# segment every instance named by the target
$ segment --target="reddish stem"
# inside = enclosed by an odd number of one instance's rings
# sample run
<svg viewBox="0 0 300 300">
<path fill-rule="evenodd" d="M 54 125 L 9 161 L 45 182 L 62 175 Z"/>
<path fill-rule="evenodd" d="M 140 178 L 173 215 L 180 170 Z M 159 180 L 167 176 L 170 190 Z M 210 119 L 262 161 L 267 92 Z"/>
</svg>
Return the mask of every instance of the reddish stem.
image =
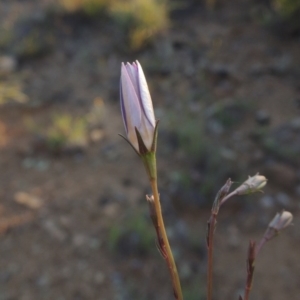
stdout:
<svg viewBox="0 0 300 300">
<path fill-rule="evenodd" d="M 207 300 L 212 300 L 212 296 L 213 276 L 213 249 L 214 233 L 216 225 L 216 219 L 217 215 L 216 213 L 212 213 L 210 218 L 208 222 L 208 226 L 207 245 L 208 257 L 207 276 Z"/>
<path fill-rule="evenodd" d="M 247 279 L 246 283 L 244 296 L 244 300 L 249 300 L 249 297 L 252 286 L 254 272 L 255 266 L 254 268 L 254 263 L 256 256 L 256 246 L 254 241 L 250 241 L 248 250 L 247 269 Z"/>
</svg>

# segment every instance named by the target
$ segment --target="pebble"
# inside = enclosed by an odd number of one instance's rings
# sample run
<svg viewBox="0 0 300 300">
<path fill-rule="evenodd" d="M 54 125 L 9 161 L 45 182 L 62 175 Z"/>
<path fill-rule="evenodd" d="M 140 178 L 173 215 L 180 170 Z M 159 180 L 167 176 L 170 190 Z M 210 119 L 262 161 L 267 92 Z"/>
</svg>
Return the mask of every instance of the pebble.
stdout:
<svg viewBox="0 0 300 300">
<path fill-rule="evenodd" d="M 270 72 L 274 74 L 279 76 L 281 75 L 285 75 L 290 69 L 292 65 L 292 60 L 290 55 L 283 55 L 282 57 L 278 58 L 277 57 L 275 61 L 270 67 Z"/>
<path fill-rule="evenodd" d="M 223 64 L 216 63 L 208 67 L 207 70 L 208 73 L 219 78 L 219 79 L 223 79 L 227 78 L 231 76 L 233 72 L 233 68 L 231 66 Z"/>
<path fill-rule="evenodd" d="M 220 135 L 224 132 L 224 128 L 220 122 L 215 120 L 210 120 L 206 123 L 207 131 L 211 134 L 216 135 Z"/>
<path fill-rule="evenodd" d="M 41 159 L 37 159 L 28 157 L 24 159 L 22 163 L 22 167 L 26 169 L 35 169 L 42 172 L 46 171 L 49 169 L 50 163 L 48 160 Z"/>
<path fill-rule="evenodd" d="M 16 70 L 17 66 L 17 62 L 15 58 L 11 56 L 0 56 L 0 75 L 7 75 L 12 73 Z"/>
<path fill-rule="evenodd" d="M 267 111 L 263 110 L 258 110 L 260 111 L 257 111 L 255 115 L 255 119 L 258 124 L 262 126 L 269 125 L 270 123 L 270 115 Z"/>
<path fill-rule="evenodd" d="M 43 226 L 48 233 L 54 238 L 60 241 L 64 241 L 67 237 L 67 234 L 61 229 L 57 226 L 53 220 L 46 220 L 43 225 Z"/>
<path fill-rule="evenodd" d="M 291 128 L 295 130 L 300 130 L 300 117 L 296 118 L 294 118 L 294 119 L 290 121 Z"/>
<path fill-rule="evenodd" d="M 113 161 L 117 160 L 119 156 L 119 152 L 116 146 L 117 145 L 111 144 L 106 144 L 101 150 L 103 157 L 104 157 L 109 161 Z"/>
<path fill-rule="evenodd" d="M 36 285 L 41 288 L 45 288 L 49 287 L 49 286 L 51 283 L 50 277 L 47 275 L 43 275 L 39 277 L 36 281 Z"/>
<path fill-rule="evenodd" d="M 40 208 L 43 204 L 43 200 L 38 197 L 25 192 L 16 192 L 14 196 L 14 200 L 18 203 L 28 207 L 29 208 L 34 209 L 36 209 Z"/>
<path fill-rule="evenodd" d="M 90 133 L 90 137 L 91 141 L 95 143 L 103 139 L 105 135 L 104 130 L 98 129 L 93 129 Z"/>
<path fill-rule="evenodd" d="M 101 272 L 97 272 L 95 275 L 94 280 L 96 284 L 102 284 L 105 280 L 105 274 Z"/>
<path fill-rule="evenodd" d="M 101 247 L 102 244 L 100 240 L 96 238 L 91 238 L 88 242 L 88 244 L 90 248 L 90 249 L 94 249 L 97 250 Z"/>
<path fill-rule="evenodd" d="M 81 234 L 77 234 L 73 237 L 72 241 L 75 247 L 80 247 L 86 244 L 87 244 L 87 237 Z"/>
</svg>

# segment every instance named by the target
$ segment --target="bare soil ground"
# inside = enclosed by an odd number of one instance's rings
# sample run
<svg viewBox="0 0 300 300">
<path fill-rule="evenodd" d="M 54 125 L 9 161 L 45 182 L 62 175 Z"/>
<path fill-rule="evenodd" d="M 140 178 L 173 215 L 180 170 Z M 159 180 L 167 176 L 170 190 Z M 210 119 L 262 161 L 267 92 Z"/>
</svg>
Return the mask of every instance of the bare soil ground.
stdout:
<svg viewBox="0 0 300 300">
<path fill-rule="evenodd" d="M 300 184 L 299 140 L 300 132 L 299 112 L 300 98 L 300 39 L 275 30 L 268 30 L 254 18 L 257 5 L 250 1 L 228 1 L 213 12 L 198 4 L 174 14 L 171 28 L 149 46 L 133 54 L 123 47 L 124 36 L 118 27 L 107 20 L 90 20 L 77 16 L 46 16 L 48 1 L 9 1 L 0 2 L 0 25 L 6 30 L 14 29 L 13 41 L 0 51 L 1 56 L 8 55 L 17 65 L 0 78 L 4 83 L 16 82 L 27 99 L 25 103 L 8 102 L 0 106 L 0 300 L 163 299 L 173 299 L 167 268 L 156 250 L 144 195 L 151 192 L 141 163 L 131 149 L 117 134 L 124 131 L 119 108 L 118 93 L 120 62 L 138 59 L 144 67 L 152 94 L 157 116 L 161 121 L 158 154 L 160 184 L 165 217 L 187 300 L 205 299 L 205 233 L 211 200 L 202 201 L 197 189 L 208 175 L 201 157 L 190 157 L 185 148 L 174 136 L 174 131 L 167 121 L 173 116 L 182 122 L 182 116 L 188 111 L 187 119 L 204 120 L 205 139 L 220 153 L 221 163 L 214 170 L 218 186 L 230 176 L 235 180 L 246 179 L 249 174 L 259 171 L 270 179 L 265 193 L 234 200 L 221 210 L 216 236 L 215 267 L 215 299 L 236 299 L 243 290 L 246 273 L 246 254 L 249 239 L 259 239 L 273 215 L 283 208 L 292 211 L 295 216 L 294 225 L 266 246 L 257 260 L 252 299 L 298 299 L 299 292 L 300 256 L 299 214 Z M 79 147 L 67 147 L 58 151 L 51 150 L 43 138 L 30 128 L 30 123 L 42 129 L 51 124 L 52 116 L 60 113 L 97 118 L 89 127 L 85 144 Z M 189 194 L 176 179 L 181 169 L 187 170 L 187 178 L 197 187 Z M 39 49 L 31 52 L 22 43 L 33 32 L 38 35 L 33 44 Z M 216 112 L 217 105 L 226 105 L 220 116 Z M 236 111 L 236 107 L 246 107 L 246 111 Z M 199 130 L 199 139 L 204 139 L 203 132 Z M 229 111 L 229 119 L 221 119 Z M 193 134 L 198 138 L 198 127 Z"/>
</svg>

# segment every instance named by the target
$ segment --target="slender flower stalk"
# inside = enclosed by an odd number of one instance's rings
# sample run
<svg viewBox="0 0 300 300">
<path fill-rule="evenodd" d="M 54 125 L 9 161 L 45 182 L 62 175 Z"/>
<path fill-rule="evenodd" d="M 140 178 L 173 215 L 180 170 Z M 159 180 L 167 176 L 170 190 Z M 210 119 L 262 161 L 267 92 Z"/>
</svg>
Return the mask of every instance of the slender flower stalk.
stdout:
<svg viewBox="0 0 300 300">
<path fill-rule="evenodd" d="M 289 212 L 284 210 L 281 212 L 276 214 L 275 216 L 269 224 L 267 229 L 257 246 L 256 249 L 256 255 L 260 252 L 265 243 L 277 236 L 279 233 L 281 231 L 287 227 L 290 226 L 293 219 L 293 215 Z"/>
<path fill-rule="evenodd" d="M 212 298 L 213 284 L 213 250 L 214 234 L 216 227 L 217 221 L 217 217 L 222 200 L 226 197 L 232 184 L 232 182 L 230 178 L 229 178 L 226 183 L 220 190 L 217 195 L 213 204 L 211 212 L 211 215 L 207 223 L 207 234 L 206 238 L 207 246 L 208 257 L 207 274 L 207 300 L 211 300 Z"/>
<path fill-rule="evenodd" d="M 217 214 L 212 212 L 211 216 L 208 222 L 207 223 L 207 251 L 208 255 L 207 270 L 207 300 L 212 300 L 213 284 L 213 253 L 214 233 L 216 226 L 217 220 L 216 222 L 217 216 Z"/>
<path fill-rule="evenodd" d="M 152 190 L 153 196 L 146 196 L 150 209 L 150 213 L 157 235 L 157 244 L 158 248 L 168 265 L 172 280 L 174 295 L 176 300 L 183 300 L 180 282 L 176 266 L 169 243 L 163 219 L 158 189 L 157 178 L 156 151 L 158 121 L 155 121 L 153 106 L 147 83 L 141 66 L 138 61 L 131 64 L 122 64 L 121 69 L 121 75 L 120 94 L 122 115 L 127 137 L 126 139 L 142 160 L 148 175 Z"/>
<path fill-rule="evenodd" d="M 214 238 L 214 234 L 216 227 L 217 221 L 217 217 L 220 207 L 228 200 L 234 196 L 239 195 L 243 195 L 253 193 L 260 191 L 267 183 L 267 179 L 261 175 L 257 174 L 252 177 L 250 177 L 241 185 L 232 192 L 230 194 L 229 192 L 232 182 L 229 178 L 225 184 L 218 193 L 212 207 L 211 215 L 207 223 L 207 249 L 208 255 L 207 278 L 207 300 L 212 300 L 213 280 L 213 256 Z M 254 258 L 254 253 L 251 257 L 251 259 Z M 256 248 L 252 245 L 252 249 Z M 249 276 L 252 275 L 248 273 Z M 253 253 L 254 249 L 251 253 Z M 248 282 L 250 282 L 250 278 Z"/>
<path fill-rule="evenodd" d="M 249 244 L 248 252 L 247 265 L 247 277 L 245 289 L 244 294 L 244 299 L 242 300 L 249 300 L 249 298 L 250 292 L 252 288 L 253 278 L 255 266 L 254 264 L 256 256 L 256 246 L 254 241 L 250 241 Z"/>
<path fill-rule="evenodd" d="M 159 242 L 160 250 L 163 256 L 166 260 L 170 271 L 172 280 L 174 295 L 175 299 L 179 300 L 183 300 L 183 296 L 182 294 L 180 281 L 176 266 L 171 249 L 168 239 L 163 219 L 161 208 L 159 195 L 156 178 L 151 180 L 151 185 L 153 194 L 154 202 L 157 218 L 157 222 L 159 230 L 160 238 Z"/>
<path fill-rule="evenodd" d="M 254 266 L 256 258 L 259 253 L 265 244 L 273 238 L 277 236 L 280 231 L 291 225 L 293 219 L 293 215 L 289 212 L 284 210 L 280 213 L 277 213 L 276 215 L 269 224 L 267 229 L 264 234 L 257 246 L 255 242 L 250 241 L 248 253 L 247 266 L 247 278 L 245 288 L 244 297 L 245 298 L 241 300 L 249 300 L 250 292 L 252 288 L 254 272 L 255 267 Z"/>
</svg>

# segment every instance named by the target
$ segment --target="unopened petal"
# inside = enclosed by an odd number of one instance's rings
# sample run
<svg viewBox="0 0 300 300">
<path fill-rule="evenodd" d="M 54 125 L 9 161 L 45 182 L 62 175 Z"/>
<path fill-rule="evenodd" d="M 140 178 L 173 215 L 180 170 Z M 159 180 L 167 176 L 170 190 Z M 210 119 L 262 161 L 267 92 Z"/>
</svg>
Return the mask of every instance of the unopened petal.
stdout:
<svg viewBox="0 0 300 300">
<path fill-rule="evenodd" d="M 139 85 L 138 78 L 138 67 L 136 63 L 130 64 L 131 63 L 126 63 L 126 65 L 124 65 L 127 71 L 127 73 L 129 77 L 137 95 L 139 95 L 139 88 L 138 83 Z"/>
<path fill-rule="evenodd" d="M 149 125 L 148 121 L 145 121 L 145 119 L 142 119 L 142 123 L 144 123 L 141 125 L 142 131 L 140 130 L 143 141 L 147 149 L 150 149 L 152 145 L 154 136 L 154 131 L 155 129 L 151 128 L 153 127 Z"/>
<path fill-rule="evenodd" d="M 121 76 L 121 89 L 122 95 L 121 99 L 125 113 L 126 121 L 128 125 L 128 127 L 130 122 L 132 123 L 134 127 L 136 127 L 140 126 L 141 122 L 142 113 L 140 107 L 138 97 L 135 91 L 134 85 L 133 84 L 128 73 L 128 71 L 122 63 Z"/>
<path fill-rule="evenodd" d="M 126 112 L 124 104 L 123 94 L 122 89 L 122 80 L 120 83 L 120 101 L 121 111 L 122 117 L 124 124 L 125 129 L 126 131 L 126 135 L 128 131 L 127 119 L 126 116 Z"/>
<path fill-rule="evenodd" d="M 151 96 L 148 87 L 146 79 L 142 68 L 138 61 L 136 61 L 136 63 L 138 67 L 138 84 L 142 110 L 150 124 L 153 128 L 154 130 L 155 124 L 155 120 L 153 106 Z"/>
<path fill-rule="evenodd" d="M 247 194 L 257 192 L 259 191 L 266 185 L 267 181 L 267 180 L 265 176 L 259 175 L 258 173 L 252 177 L 248 176 L 250 177 L 240 186 L 234 191 L 239 195 Z"/>
<path fill-rule="evenodd" d="M 141 126 L 141 122 L 142 114 L 140 107 L 139 101 L 129 74 L 127 68 L 122 63 L 121 72 L 121 108 L 125 127 L 127 136 L 130 141 L 135 147 L 137 149 L 138 145 L 136 136 L 135 131 L 135 127 L 138 128 Z"/>
<path fill-rule="evenodd" d="M 273 219 L 269 224 L 269 227 L 279 231 L 289 226 L 291 223 L 293 219 L 293 215 L 290 212 L 286 211 L 282 211 L 281 213 L 277 213 L 275 217 Z"/>
</svg>

